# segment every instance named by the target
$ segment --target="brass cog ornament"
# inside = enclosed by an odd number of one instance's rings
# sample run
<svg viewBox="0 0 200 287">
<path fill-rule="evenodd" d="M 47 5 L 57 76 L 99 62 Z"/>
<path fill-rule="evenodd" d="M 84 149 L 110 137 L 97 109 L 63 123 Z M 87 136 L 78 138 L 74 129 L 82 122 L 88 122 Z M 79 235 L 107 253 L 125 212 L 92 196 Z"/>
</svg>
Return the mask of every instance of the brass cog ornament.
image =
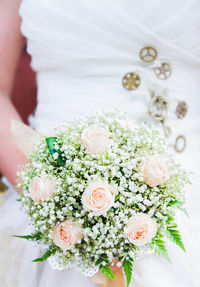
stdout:
<svg viewBox="0 0 200 287">
<path fill-rule="evenodd" d="M 176 152 L 181 153 L 185 150 L 186 146 L 186 139 L 184 135 L 181 135 L 177 136 L 174 147 L 176 151 Z"/>
<path fill-rule="evenodd" d="M 159 95 L 157 96 L 153 95 L 151 100 L 149 104 L 148 112 L 155 120 L 160 121 L 164 121 L 166 119 L 168 111 L 168 101 L 163 97 L 165 96 Z"/>
<path fill-rule="evenodd" d="M 177 106 L 176 110 L 176 114 L 177 118 L 182 119 L 185 117 L 188 110 L 188 109 L 187 105 L 185 101 L 180 101 Z"/>
<path fill-rule="evenodd" d="M 135 72 L 130 72 L 126 74 L 125 74 L 122 80 L 122 84 L 125 89 L 129 91 L 132 91 L 137 89 L 140 85 L 141 79 L 140 81 L 140 76 Z"/>
<path fill-rule="evenodd" d="M 152 99 L 150 103 L 149 102 L 149 107 L 148 111 L 149 115 L 157 121 L 158 121 L 162 124 L 165 136 L 168 137 L 169 137 L 171 133 L 171 129 L 170 127 L 166 125 L 165 121 L 167 117 L 168 111 L 168 102 L 163 95 L 158 95 L 152 94 Z"/>
<path fill-rule="evenodd" d="M 154 70 L 155 74 L 159 79 L 164 80 L 168 79 L 171 75 L 172 73 L 172 69 L 170 64 L 168 63 L 162 63 L 160 67 L 155 67 Z"/>
<path fill-rule="evenodd" d="M 166 123 L 168 115 L 169 103 L 165 95 L 165 91 L 162 92 L 150 91 L 151 95 L 151 99 L 148 105 L 148 113 L 154 120 L 158 121 L 162 125 L 164 133 L 166 138 L 170 137 L 172 133 L 171 127 Z M 154 46 L 147 45 L 142 48 L 139 53 L 140 58 L 143 63 L 143 66 L 150 68 L 154 73 L 157 78 L 161 80 L 165 80 L 169 79 L 172 74 L 172 65 L 168 62 L 157 62 L 158 55 L 158 51 Z M 124 75 L 122 79 L 122 84 L 125 89 L 129 91 L 134 91 L 140 86 L 141 82 L 141 75 L 135 72 L 129 72 Z M 177 136 L 174 144 L 174 148 L 176 152 L 181 153 L 185 150 L 186 146 L 186 139 L 184 135 Z M 184 118 L 187 113 L 188 109 L 188 105 L 184 101 L 180 101 L 177 105 L 175 112 L 178 119 Z"/>
<path fill-rule="evenodd" d="M 140 50 L 140 57 L 142 61 L 149 64 L 153 62 L 157 59 L 158 53 L 156 49 L 157 48 L 155 48 L 151 46 L 146 46 Z"/>
</svg>

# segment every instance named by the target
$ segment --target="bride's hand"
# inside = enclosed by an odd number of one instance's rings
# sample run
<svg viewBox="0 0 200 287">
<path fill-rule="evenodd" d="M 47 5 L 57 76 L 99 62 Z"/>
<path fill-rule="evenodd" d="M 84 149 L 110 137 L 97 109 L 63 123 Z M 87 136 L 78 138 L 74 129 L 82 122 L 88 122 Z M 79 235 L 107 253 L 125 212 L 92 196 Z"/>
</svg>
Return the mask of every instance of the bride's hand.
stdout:
<svg viewBox="0 0 200 287">
<path fill-rule="evenodd" d="M 13 1 L 11 0 L 1 0 L 0 3 L 0 140 L 0 170 L 9 180 L 15 187 L 16 183 L 16 173 L 19 167 L 24 163 L 25 157 L 17 148 L 12 140 L 10 129 L 10 122 L 12 118 L 20 120 L 20 117 L 12 104 L 10 99 L 12 88 L 12 84 L 15 73 L 16 67 L 22 50 L 23 44 L 23 39 L 20 32 L 20 18 L 18 12 L 20 0 Z"/>
<path fill-rule="evenodd" d="M 118 258 L 115 258 L 110 264 L 111 270 L 114 271 L 115 271 L 121 267 L 122 266 L 118 267 L 117 265 L 118 261 L 119 263 Z M 122 263 L 122 262 L 121 261 L 121 263 Z"/>
</svg>

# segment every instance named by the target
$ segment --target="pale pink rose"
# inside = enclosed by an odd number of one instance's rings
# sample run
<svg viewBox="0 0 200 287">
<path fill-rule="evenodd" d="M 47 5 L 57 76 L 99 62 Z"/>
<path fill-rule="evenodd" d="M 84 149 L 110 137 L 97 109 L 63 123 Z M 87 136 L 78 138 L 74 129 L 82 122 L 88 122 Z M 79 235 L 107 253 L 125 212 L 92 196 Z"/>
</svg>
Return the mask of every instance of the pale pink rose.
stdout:
<svg viewBox="0 0 200 287">
<path fill-rule="evenodd" d="M 140 169 L 143 174 L 145 182 L 150 186 L 153 187 L 160 185 L 161 185 L 169 178 L 169 174 L 168 165 L 166 159 L 161 155 L 153 155 L 144 160 L 143 161 L 140 167 Z"/>
<path fill-rule="evenodd" d="M 138 214 L 130 218 L 127 225 L 128 233 L 128 240 L 132 243 L 137 246 L 142 246 L 149 242 L 155 236 L 157 232 L 157 226 L 156 221 L 146 214 L 142 213 L 138 213 Z"/>
<path fill-rule="evenodd" d="M 51 179 L 46 176 L 47 175 L 43 175 L 40 177 L 34 177 L 30 184 L 29 188 L 30 196 L 36 204 L 40 203 L 43 199 L 44 201 L 46 200 L 52 196 L 56 187 L 56 183 L 55 178 L 51 177 Z"/>
<path fill-rule="evenodd" d="M 95 153 L 102 153 L 106 151 L 109 145 L 109 140 L 110 142 L 109 135 L 110 137 L 109 131 L 106 127 L 102 127 L 97 125 L 92 125 L 83 130 L 82 136 L 82 140 L 83 144 L 88 152 L 92 154 Z"/>
<path fill-rule="evenodd" d="M 94 216 L 105 215 L 108 210 L 113 206 L 115 198 L 115 196 L 117 192 L 116 188 L 104 182 L 100 181 L 96 181 L 92 183 L 85 189 L 85 190 L 82 196 L 82 202 L 84 209 L 92 213 Z"/>
<path fill-rule="evenodd" d="M 70 219 L 68 219 L 61 223 L 54 229 L 53 236 L 53 240 L 56 246 L 60 247 L 63 250 L 68 250 L 72 249 L 77 242 L 82 239 L 83 236 L 81 232 L 81 225 L 76 224 Z"/>
</svg>

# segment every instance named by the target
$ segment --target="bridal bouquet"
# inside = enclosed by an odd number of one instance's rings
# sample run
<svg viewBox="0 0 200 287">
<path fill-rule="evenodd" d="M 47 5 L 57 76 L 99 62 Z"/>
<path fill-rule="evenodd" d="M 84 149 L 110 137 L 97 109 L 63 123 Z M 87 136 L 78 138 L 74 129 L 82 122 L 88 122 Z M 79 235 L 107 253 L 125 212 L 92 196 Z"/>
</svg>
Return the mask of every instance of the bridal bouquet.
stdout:
<svg viewBox="0 0 200 287">
<path fill-rule="evenodd" d="M 40 258 L 35 259 L 34 262 L 48 260 L 52 267 L 59 270 L 75 265 L 81 273 L 87 276 L 91 276 L 100 271 L 111 280 L 116 278 L 111 266 L 123 267 L 127 285 L 130 284 L 134 261 L 150 253 L 155 252 L 170 262 L 165 243 L 167 237 L 185 251 L 183 243 L 176 222 L 176 216 L 178 211 L 184 210 L 185 197 L 184 188 L 185 184 L 189 182 L 189 176 L 180 166 L 175 163 L 168 150 L 166 143 L 157 130 L 151 126 L 143 123 L 136 124 L 131 121 L 122 113 L 113 113 L 101 113 L 95 116 L 69 122 L 55 130 L 55 134 L 50 137 L 41 136 L 39 144 L 35 150 L 29 154 L 27 163 L 24 167 L 24 171 L 19 173 L 19 185 L 23 190 L 20 201 L 29 218 L 32 230 L 30 235 L 18 236 L 38 243 L 44 251 Z"/>
</svg>

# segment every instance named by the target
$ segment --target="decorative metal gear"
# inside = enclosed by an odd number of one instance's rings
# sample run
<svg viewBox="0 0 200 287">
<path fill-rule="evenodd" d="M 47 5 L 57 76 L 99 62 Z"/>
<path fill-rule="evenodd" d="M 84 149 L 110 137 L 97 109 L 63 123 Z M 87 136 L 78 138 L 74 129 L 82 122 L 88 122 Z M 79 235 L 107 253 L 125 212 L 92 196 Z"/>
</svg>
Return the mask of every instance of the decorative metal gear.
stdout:
<svg viewBox="0 0 200 287">
<path fill-rule="evenodd" d="M 184 118 L 188 110 L 188 109 L 187 105 L 185 101 L 180 101 L 177 106 L 176 111 L 177 118 L 181 119 Z"/>
<path fill-rule="evenodd" d="M 122 84 L 125 89 L 130 91 L 135 90 L 140 86 L 140 81 L 141 83 L 139 75 L 135 72 L 130 72 L 126 74 L 125 74 L 122 80 Z"/>
<path fill-rule="evenodd" d="M 158 52 L 157 52 L 156 48 L 155 48 L 151 46 L 147 46 L 143 48 L 140 51 L 140 57 L 143 62 L 148 63 L 148 64 L 154 62 L 152 61 L 156 60 L 157 56 L 158 56 Z"/>
<path fill-rule="evenodd" d="M 148 111 L 149 114 L 156 120 L 161 122 L 165 120 L 167 116 L 168 108 L 168 102 L 163 95 L 157 95 L 159 96 L 152 95 L 152 99 L 149 104 Z"/>
<path fill-rule="evenodd" d="M 186 139 L 184 135 L 179 135 L 176 139 L 174 147 L 176 151 L 176 152 L 180 153 L 184 151 L 186 147 Z"/>
<path fill-rule="evenodd" d="M 162 80 L 166 80 L 167 79 L 171 76 L 172 72 L 171 65 L 168 63 L 162 63 L 160 67 L 155 67 L 154 70 L 155 73 L 158 78 Z"/>
</svg>

